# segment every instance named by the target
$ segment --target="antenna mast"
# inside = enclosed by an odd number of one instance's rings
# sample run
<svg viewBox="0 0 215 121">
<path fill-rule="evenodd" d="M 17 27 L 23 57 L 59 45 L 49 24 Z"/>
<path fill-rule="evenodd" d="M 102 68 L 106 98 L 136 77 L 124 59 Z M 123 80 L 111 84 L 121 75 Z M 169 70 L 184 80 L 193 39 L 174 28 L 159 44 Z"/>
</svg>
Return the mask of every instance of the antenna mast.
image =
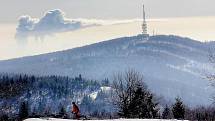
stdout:
<svg viewBox="0 0 215 121">
<path fill-rule="evenodd" d="M 145 8 L 143 3 L 143 18 L 142 29 L 142 33 L 143 35 L 147 35 L 147 26 L 145 12 Z"/>
</svg>

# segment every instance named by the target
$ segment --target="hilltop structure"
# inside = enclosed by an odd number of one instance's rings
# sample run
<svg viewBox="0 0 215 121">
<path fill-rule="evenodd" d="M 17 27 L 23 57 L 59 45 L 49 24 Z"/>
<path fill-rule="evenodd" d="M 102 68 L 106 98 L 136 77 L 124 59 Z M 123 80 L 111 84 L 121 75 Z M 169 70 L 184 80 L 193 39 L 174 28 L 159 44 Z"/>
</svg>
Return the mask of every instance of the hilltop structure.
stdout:
<svg viewBox="0 0 215 121">
<path fill-rule="evenodd" d="M 142 30 L 142 34 L 147 34 L 147 26 L 145 14 L 145 8 L 143 3 L 143 17 Z"/>
<path fill-rule="evenodd" d="M 143 17 L 142 30 L 142 34 L 144 39 L 148 39 L 149 35 L 147 32 L 147 25 L 145 11 L 145 7 L 143 3 Z"/>
</svg>

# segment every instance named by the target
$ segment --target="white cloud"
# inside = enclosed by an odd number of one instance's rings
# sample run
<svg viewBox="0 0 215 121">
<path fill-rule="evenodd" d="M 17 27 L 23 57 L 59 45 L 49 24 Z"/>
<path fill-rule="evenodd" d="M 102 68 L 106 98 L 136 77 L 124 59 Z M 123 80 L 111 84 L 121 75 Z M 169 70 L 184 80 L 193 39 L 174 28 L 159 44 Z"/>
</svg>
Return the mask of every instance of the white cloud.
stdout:
<svg viewBox="0 0 215 121">
<path fill-rule="evenodd" d="M 64 13 L 61 10 L 57 9 L 55 10 L 51 10 L 49 11 L 40 19 L 31 18 L 31 17 L 27 15 L 23 16 L 20 17 L 19 22 L 17 29 L 16 36 L 17 39 L 26 39 L 30 36 L 34 36 L 36 37 L 43 38 L 44 36 L 60 32 L 71 31 L 91 26 L 95 26 L 100 25 L 93 22 L 88 22 L 90 23 L 84 22 L 83 22 L 80 20 L 74 20 L 68 19 L 64 17 Z"/>
<path fill-rule="evenodd" d="M 141 19 L 137 19 L 119 20 L 108 20 L 88 19 L 81 19 L 83 18 L 75 19 L 70 19 L 66 18 L 64 12 L 58 9 L 54 10 L 51 10 L 45 13 L 45 14 L 42 18 L 38 19 L 39 18 L 33 18 L 27 15 L 22 16 L 19 18 L 18 25 L 16 29 L 16 39 L 20 40 L 24 40 L 28 39 L 28 37 L 32 36 L 36 38 L 37 39 L 42 39 L 46 36 L 48 35 L 52 35 L 56 33 L 71 31 L 93 26 L 109 25 L 118 24 L 122 24 L 140 21 L 142 21 Z M 151 20 L 149 21 L 153 21 L 155 20 Z"/>
</svg>

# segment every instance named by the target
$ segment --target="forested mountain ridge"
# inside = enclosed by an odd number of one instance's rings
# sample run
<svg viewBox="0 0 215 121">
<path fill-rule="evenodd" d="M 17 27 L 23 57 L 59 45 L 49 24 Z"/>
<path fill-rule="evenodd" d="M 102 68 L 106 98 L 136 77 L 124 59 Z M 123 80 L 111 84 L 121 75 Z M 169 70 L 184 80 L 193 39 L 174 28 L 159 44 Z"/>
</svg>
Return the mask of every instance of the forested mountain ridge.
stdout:
<svg viewBox="0 0 215 121">
<path fill-rule="evenodd" d="M 0 72 L 17 73 L 23 73 L 37 75 L 57 75 L 73 77 L 79 74 L 83 75 L 87 78 L 101 80 L 105 78 L 112 78 L 113 73 L 119 72 L 132 68 L 143 74 L 147 84 L 152 91 L 158 95 L 162 95 L 166 100 L 173 100 L 177 96 L 182 97 L 187 104 L 192 105 L 210 104 L 210 99 L 212 91 L 208 81 L 204 77 L 206 73 L 214 71 L 208 60 L 208 48 L 211 43 L 208 44 L 190 39 L 172 35 L 168 36 L 164 35 L 150 36 L 148 41 L 143 40 L 141 35 L 137 36 L 119 38 L 86 46 L 63 51 L 40 55 L 9 60 L 4 61 L 0 61 Z"/>
</svg>

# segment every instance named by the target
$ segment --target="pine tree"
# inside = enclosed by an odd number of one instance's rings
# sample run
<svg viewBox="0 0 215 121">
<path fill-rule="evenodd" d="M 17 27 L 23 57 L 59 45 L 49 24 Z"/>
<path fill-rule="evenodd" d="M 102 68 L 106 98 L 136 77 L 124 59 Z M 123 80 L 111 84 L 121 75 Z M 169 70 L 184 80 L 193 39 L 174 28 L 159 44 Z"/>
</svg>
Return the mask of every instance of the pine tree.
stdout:
<svg viewBox="0 0 215 121">
<path fill-rule="evenodd" d="M 5 115 L 0 115 L 0 121 L 9 121 L 9 119 L 8 115 L 3 114 Z"/>
<path fill-rule="evenodd" d="M 116 96 L 114 99 L 119 109 L 118 115 L 124 118 L 156 118 L 157 116 L 158 111 L 157 107 L 158 103 L 155 102 L 155 100 L 154 96 L 147 88 L 147 87 L 143 81 L 142 76 L 137 73 L 138 72 L 133 71 L 127 71 L 124 78 L 122 75 L 117 76 L 116 79 L 118 81 L 114 81 L 114 83 L 113 85 L 116 90 Z"/>
<path fill-rule="evenodd" d="M 156 109 L 157 107 L 157 103 L 155 103 L 153 99 L 154 99 L 152 94 L 147 90 L 146 90 L 141 87 L 139 87 L 135 92 L 134 96 L 129 106 L 129 111 L 131 114 L 131 116 L 129 117 L 136 118 L 155 118 L 157 115 L 158 110 Z"/>
<path fill-rule="evenodd" d="M 61 118 L 66 118 L 67 116 L 65 108 L 62 106 L 60 110 L 59 115 Z"/>
<path fill-rule="evenodd" d="M 180 98 L 176 98 L 176 101 L 172 108 L 172 111 L 174 118 L 179 119 L 184 119 L 185 113 L 185 106 L 183 104 L 182 100 Z"/>
<path fill-rule="evenodd" d="M 91 97 L 87 95 L 85 97 L 84 95 L 82 102 L 80 106 L 82 110 L 83 109 L 82 111 L 86 114 L 90 114 L 90 112 L 94 111 L 92 110 L 96 108 L 92 106 L 95 106 L 93 105 L 93 101 Z"/>
<path fill-rule="evenodd" d="M 29 115 L 28 110 L 28 103 L 26 102 L 22 102 L 20 106 L 19 115 L 19 117 L 22 121 L 22 119 L 26 119 Z"/>
<path fill-rule="evenodd" d="M 170 110 L 167 104 L 166 107 L 165 107 L 163 112 L 162 115 L 162 119 L 169 119 L 170 117 Z"/>
</svg>

